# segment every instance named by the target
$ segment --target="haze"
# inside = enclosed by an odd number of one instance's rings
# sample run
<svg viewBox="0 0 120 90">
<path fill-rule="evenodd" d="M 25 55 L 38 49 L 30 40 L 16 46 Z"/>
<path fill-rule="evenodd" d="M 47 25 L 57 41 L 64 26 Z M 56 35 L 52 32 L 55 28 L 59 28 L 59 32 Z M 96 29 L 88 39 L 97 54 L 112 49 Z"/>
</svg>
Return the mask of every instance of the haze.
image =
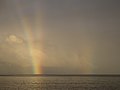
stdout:
<svg viewBox="0 0 120 90">
<path fill-rule="evenodd" d="M 35 68 L 35 64 L 33 63 L 33 59 L 31 58 L 30 49 L 31 44 L 34 44 L 35 53 L 39 58 L 40 62 L 39 66 L 44 74 L 54 74 L 52 73 L 59 74 L 86 74 L 90 73 L 95 74 L 120 74 L 120 15 L 120 0 L 0 0 L 0 74 L 32 74 Z M 29 28 L 31 30 L 25 30 Z"/>
</svg>

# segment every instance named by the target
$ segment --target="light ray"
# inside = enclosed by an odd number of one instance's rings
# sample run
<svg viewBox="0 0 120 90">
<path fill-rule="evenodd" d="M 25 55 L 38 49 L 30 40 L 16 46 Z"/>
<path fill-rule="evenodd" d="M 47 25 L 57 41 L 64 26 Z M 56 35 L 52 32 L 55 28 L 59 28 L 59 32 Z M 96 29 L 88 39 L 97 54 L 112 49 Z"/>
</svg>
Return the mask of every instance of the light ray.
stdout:
<svg viewBox="0 0 120 90">
<path fill-rule="evenodd" d="M 20 19 L 20 24 L 22 25 L 22 29 L 24 30 L 27 40 L 29 51 L 32 59 L 33 69 L 33 73 L 36 74 L 41 74 L 42 72 L 42 70 L 40 66 L 41 66 L 41 59 L 43 58 L 43 54 L 42 51 L 38 50 L 37 49 L 35 43 L 35 38 L 33 34 L 33 31 L 35 30 L 32 30 L 32 25 L 31 27 L 28 19 L 25 15 L 22 9 L 22 6 L 21 6 L 19 1 L 18 0 L 14 0 L 14 2 L 16 6 L 16 11 L 18 15 L 19 21 Z M 36 27 L 34 29 L 39 29 L 38 24 L 37 18 L 38 20 L 40 17 L 38 19 L 38 15 L 36 18 L 36 22 L 34 23 L 36 23 Z M 42 45 L 40 45 L 40 48 L 42 48 Z M 38 14 L 36 13 L 35 13 L 36 15 Z"/>
</svg>

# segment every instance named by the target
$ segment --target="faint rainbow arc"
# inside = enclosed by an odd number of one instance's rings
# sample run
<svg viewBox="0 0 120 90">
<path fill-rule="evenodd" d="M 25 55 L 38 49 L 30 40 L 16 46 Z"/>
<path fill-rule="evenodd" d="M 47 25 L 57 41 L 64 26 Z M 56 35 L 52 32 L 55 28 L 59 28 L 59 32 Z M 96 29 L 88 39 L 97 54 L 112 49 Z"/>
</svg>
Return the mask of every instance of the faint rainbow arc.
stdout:
<svg viewBox="0 0 120 90">
<path fill-rule="evenodd" d="M 24 15 L 20 5 L 17 3 L 20 3 L 16 1 L 15 3 L 16 7 L 17 10 L 16 10 L 18 14 L 20 21 L 20 22 L 25 33 L 26 34 L 28 46 L 30 54 L 32 59 L 33 69 L 33 73 L 36 74 L 41 74 L 42 73 L 42 69 L 40 67 L 40 60 L 37 60 L 40 58 L 36 58 L 38 57 L 34 54 L 37 53 L 35 51 L 35 47 L 33 34 L 29 24 L 27 20 L 28 19 L 24 17 L 26 16 Z M 38 28 L 36 25 L 36 30 Z M 37 21 L 36 22 L 37 24 Z"/>
</svg>

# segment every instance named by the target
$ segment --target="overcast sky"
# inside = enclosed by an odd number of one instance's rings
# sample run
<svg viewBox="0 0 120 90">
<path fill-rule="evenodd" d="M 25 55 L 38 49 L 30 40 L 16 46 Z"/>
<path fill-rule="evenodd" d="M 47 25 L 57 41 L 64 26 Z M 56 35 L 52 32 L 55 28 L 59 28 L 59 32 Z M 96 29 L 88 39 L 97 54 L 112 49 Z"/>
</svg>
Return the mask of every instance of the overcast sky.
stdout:
<svg viewBox="0 0 120 90">
<path fill-rule="evenodd" d="M 120 0 L 0 0 L 0 74 L 33 73 L 33 68 L 41 68 L 42 73 L 48 74 L 46 73 L 69 74 L 95 73 L 100 74 L 105 73 L 110 74 L 115 73 L 120 74 L 120 15 Z M 37 66 L 33 61 L 32 56 L 34 56 L 30 54 L 30 48 L 35 51 L 35 57 L 37 57 Z"/>
</svg>

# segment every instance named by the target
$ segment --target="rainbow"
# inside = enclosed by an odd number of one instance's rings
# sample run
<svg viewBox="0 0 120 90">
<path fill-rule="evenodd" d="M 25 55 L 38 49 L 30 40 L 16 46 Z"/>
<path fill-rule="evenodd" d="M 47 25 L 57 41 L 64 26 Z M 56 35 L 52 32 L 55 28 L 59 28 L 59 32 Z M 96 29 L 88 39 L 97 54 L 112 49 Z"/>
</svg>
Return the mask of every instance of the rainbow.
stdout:
<svg viewBox="0 0 120 90">
<path fill-rule="evenodd" d="M 21 26 L 22 24 L 22 28 L 24 31 L 25 35 L 27 39 L 27 42 L 29 50 L 30 55 L 32 59 L 32 61 L 33 67 L 32 65 L 33 69 L 34 70 L 32 70 L 34 74 L 42 74 L 41 61 L 42 60 L 44 55 L 41 49 L 42 49 L 42 45 L 40 45 L 40 50 L 38 50 L 35 43 L 35 39 L 33 33 L 34 30 L 32 30 L 32 27 L 31 27 L 29 22 L 25 16 L 23 12 L 22 7 L 19 3 L 18 0 L 14 0 L 14 3 L 16 7 L 16 11 L 19 19 L 20 21 Z M 35 16 L 36 14 L 35 19 L 36 17 L 35 24 L 36 24 L 35 29 L 40 29 L 39 23 L 40 13 L 39 13 L 35 10 L 36 11 Z M 42 38 L 43 34 L 42 36 L 42 31 L 40 34 L 40 38 Z"/>
<path fill-rule="evenodd" d="M 43 37 L 43 33 L 41 23 L 42 25 L 43 20 L 39 20 L 41 19 L 41 15 L 40 11 L 37 11 L 37 9 L 39 5 L 36 5 L 35 7 L 35 11 L 34 9 L 35 13 L 34 12 L 35 18 L 34 16 L 35 20 L 35 23 L 34 21 L 35 27 L 34 25 L 34 30 L 33 29 L 31 25 L 30 27 L 30 23 L 28 18 L 26 17 L 22 8 L 22 4 L 21 6 L 19 0 L 14 0 L 14 3 L 16 7 L 16 11 L 19 19 L 19 21 L 22 26 L 22 28 L 25 34 L 27 40 L 28 50 L 29 48 L 29 53 L 31 57 L 31 59 L 33 70 L 32 70 L 34 74 L 41 74 L 43 73 L 41 65 L 42 64 L 42 60 L 43 60 L 45 56 L 42 50 L 43 46 L 42 43 Z M 83 35 L 84 40 L 83 44 L 80 45 L 84 48 L 81 51 L 82 54 L 80 55 L 83 57 L 79 57 L 78 53 L 74 53 L 73 51 L 73 54 L 75 54 L 73 58 L 74 59 L 78 62 L 80 62 L 81 66 L 80 65 L 80 69 L 81 67 L 84 73 L 92 72 L 93 68 L 92 62 L 93 63 L 94 50 L 95 46 L 93 46 L 93 45 L 88 38 L 86 34 L 86 37 L 85 39 Z M 39 47 L 39 49 L 38 49 L 36 44 L 35 43 L 35 38 L 33 32 L 33 31 L 36 30 L 34 31 L 38 31 L 39 29 L 40 33 L 40 43 L 41 43 Z M 81 59 L 81 63 L 80 61 Z"/>
</svg>

